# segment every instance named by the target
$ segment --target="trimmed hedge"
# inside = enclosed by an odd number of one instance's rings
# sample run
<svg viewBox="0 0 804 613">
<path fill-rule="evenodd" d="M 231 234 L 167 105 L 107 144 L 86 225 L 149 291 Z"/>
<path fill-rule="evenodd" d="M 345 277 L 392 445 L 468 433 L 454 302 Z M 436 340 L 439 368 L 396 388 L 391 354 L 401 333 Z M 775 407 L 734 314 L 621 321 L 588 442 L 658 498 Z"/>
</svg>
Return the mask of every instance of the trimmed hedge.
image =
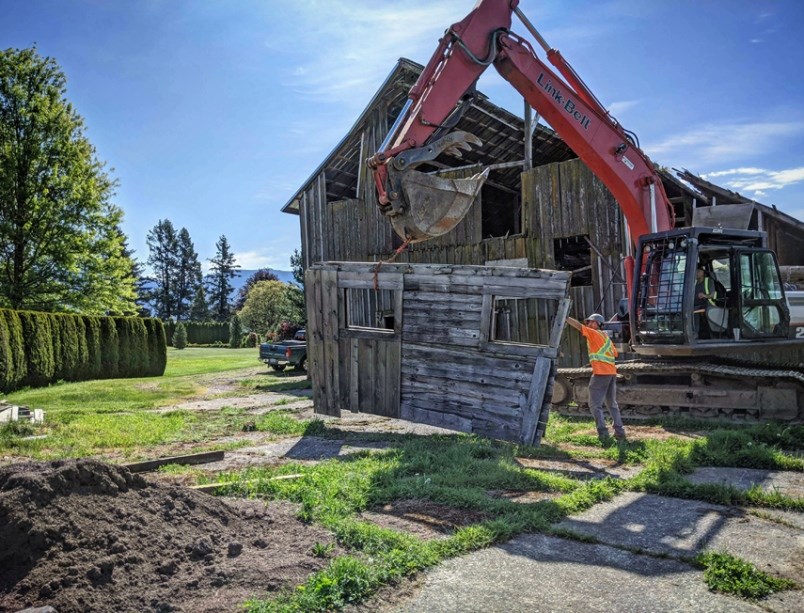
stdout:
<svg viewBox="0 0 804 613">
<path fill-rule="evenodd" d="M 230 340 L 230 326 L 229 322 L 191 322 L 183 321 L 182 323 L 185 328 L 187 335 L 187 345 L 212 345 L 217 342 L 228 345 Z M 176 322 L 170 320 L 163 322 L 166 338 L 172 341 L 176 326 Z"/>
<path fill-rule="evenodd" d="M 130 317 L 97 317 L 0 309 L 0 392 L 7 393 L 23 387 L 41 387 L 57 381 L 75 381 L 112 378 L 125 378 L 163 375 L 166 364 L 166 337 L 161 320 Z"/>
</svg>

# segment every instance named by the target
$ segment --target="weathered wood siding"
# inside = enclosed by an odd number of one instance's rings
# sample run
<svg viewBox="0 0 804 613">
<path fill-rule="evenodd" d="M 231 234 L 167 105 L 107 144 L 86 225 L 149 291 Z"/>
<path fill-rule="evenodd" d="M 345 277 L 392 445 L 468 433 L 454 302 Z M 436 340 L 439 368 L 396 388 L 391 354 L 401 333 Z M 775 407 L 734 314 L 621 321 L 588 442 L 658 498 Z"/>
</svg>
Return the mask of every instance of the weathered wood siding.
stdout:
<svg viewBox="0 0 804 613">
<path fill-rule="evenodd" d="M 592 285 L 572 287 L 569 292 L 573 302 L 571 314 L 579 320 L 593 312 L 599 312 L 608 318 L 616 312 L 620 299 L 627 297 L 622 260 L 625 247 L 624 220 L 617 202 L 602 182 L 579 159 L 538 167 L 522 174 L 522 184 L 524 223 L 528 236 L 532 237 L 528 263 L 535 268 L 556 268 L 555 239 L 587 235 L 590 240 Z M 563 339 L 560 366 L 579 366 L 587 362 L 585 342 L 579 335 L 569 334 Z"/>
<path fill-rule="evenodd" d="M 528 444 L 538 443 L 547 419 L 560 337 L 568 307 L 569 273 L 527 269 L 474 266 L 382 264 L 377 273 L 375 264 L 331 262 L 308 269 L 305 282 L 308 301 L 308 335 L 309 357 L 316 412 L 332 415 L 348 410 L 385 415 Z M 544 306 L 533 312 L 530 326 L 542 326 L 536 335 L 545 342 L 540 345 L 496 341 L 492 332 L 494 297 L 538 301 Z M 393 329 L 348 326 L 348 289 L 375 290 L 393 296 Z"/>
<path fill-rule="evenodd" d="M 571 314 L 579 319 L 594 310 L 608 316 L 616 312 L 618 302 L 626 293 L 621 262 L 625 250 L 622 213 L 612 195 L 579 159 L 537 167 L 522 174 L 522 234 L 497 238 L 481 239 L 481 203 L 480 196 L 468 214 L 454 229 L 442 237 L 412 246 L 395 259 L 401 263 L 430 263 L 481 266 L 496 260 L 525 260 L 530 268 L 555 269 L 554 239 L 587 235 L 591 243 L 592 287 L 571 287 L 570 293 L 573 303 Z M 301 228 L 305 268 L 326 261 L 368 262 L 387 259 L 401 242 L 377 206 L 375 188 L 370 169 L 361 161 L 357 183 L 357 197 L 326 203 L 326 176 L 322 171 L 300 198 Z M 579 366 L 587 362 L 585 343 L 574 333 L 562 340 L 560 366 Z M 375 151 L 387 129 L 385 112 L 377 111 L 363 129 L 362 141 L 366 151 Z M 470 174 L 475 171 L 457 171 L 453 176 Z"/>
</svg>

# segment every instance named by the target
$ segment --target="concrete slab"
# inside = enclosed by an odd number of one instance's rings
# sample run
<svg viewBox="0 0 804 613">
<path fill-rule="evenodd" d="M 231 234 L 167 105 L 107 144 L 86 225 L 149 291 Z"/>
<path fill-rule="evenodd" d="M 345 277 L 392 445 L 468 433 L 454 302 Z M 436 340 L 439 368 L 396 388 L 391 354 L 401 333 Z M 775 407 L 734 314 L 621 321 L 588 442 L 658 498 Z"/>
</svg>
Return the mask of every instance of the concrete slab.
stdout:
<svg viewBox="0 0 804 613">
<path fill-rule="evenodd" d="M 607 546 L 584 543 L 541 535 L 522 535 L 509 542 L 448 561 L 426 574 L 421 588 L 404 602 L 390 609 L 399 613 L 431 613 L 454 612 L 500 613 L 553 611 L 612 612 L 722 612 L 738 613 L 764 611 L 760 606 L 734 598 L 709 592 L 703 580 L 702 572 L 681 561 L 640 555 Z"/>
<path fill-rule="evenodd" d="M 309 436 L 293 437 L 267 443 L 226 451 L 224 459 L 219 462 L 208 463 L 204 465 L 205 470 L 214 471 L 230 470 L 245 466 L 277 463 L 281 460 L 308 461 L 319 461 L 367 450 L 382 450 L 390 447 L 389 443 L 381 442 L 350 443 L 340 440 L 335 440 Z"/>
<path fill-rule="evenodd" d="M 753 515 L 742 509 L 686 500 L 630 492 L 618 496 L 614 500 L 596 505 L 587 511 L 562 521 L 557 526 L 579 533 L 593 536 L 603 543 L 677 557 L 691 557 L 704 550 L 726 551 L 756 565 L 759 569 L 774 575 L 789 578 L 799 584 L 804 584 L 804 531 L 797 527 L 772 521 Z"/>
<path fill-rule="evenodd" d="M 571 458 L 551 459 L 529 458 L 515 458 L 522 467 L 564 474 L 575 478 L 590 479 L 599 479 L 609 477 L 624 479 L 630 478 L 641 472 L 642 466 L 620 464 L 609 460 L 601 459 L 579 459 Z"/>
<path fill-rule="evenodd" d="M 747 490 L 755 486 L 759 486 L 766 492 L 775 492 L 795 498 L 804 498 L 804 472 L 780 471 L 740 468 L 703 467 L 697 469 L 687 478 L 694 483 L 712 483 L 730 485 L 740 489 Z"/>
<path fill-rule="evenodd" d="M 804 531 L 804 513 L 793 511 L 786 511 L 782 510 L 757 507 L 750 507 L 745 510 L 752 515 L 774 522 L 792 527 Z"/>
</svg>

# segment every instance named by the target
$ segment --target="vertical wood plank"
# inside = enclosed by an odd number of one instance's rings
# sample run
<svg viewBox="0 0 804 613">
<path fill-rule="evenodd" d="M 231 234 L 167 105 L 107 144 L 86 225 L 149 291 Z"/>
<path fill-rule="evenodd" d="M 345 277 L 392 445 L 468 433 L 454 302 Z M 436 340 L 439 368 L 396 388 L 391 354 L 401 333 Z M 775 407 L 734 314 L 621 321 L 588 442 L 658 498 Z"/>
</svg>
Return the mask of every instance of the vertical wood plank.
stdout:
<svg viewBox="0 0 804 613">
<path fill-rule="evenodd" d="M 326 403 L 340 415 L 340 408 L 338 404 L 340 396 L 338 373 L 339 375 L 340 349 L 338 335 L 340 316 L 339 291 L 337 285 L 337 270 L 322 270 L 321 275 L 321 294 L 323 317 L 325 323 L 324 334 L 325 353 L 324 358 Z"/>
<path fill-rule="evenodd" d="M 520 442 L 526 445 L 530 445 L 534 444 L 535 437 L 537 426 L 544 401 L 545 391 L 548 384 L 552 364 L 551 360 L 544 358 L 539 358 L 535 364 L 528 395 L 526 403 L 523 409 L 522 420 L 520 435 Z"/>
<path fill-rule="evenodd" d="M 351 339 L 350 371 L 349 388 L 350 396 L 349 409 L 353 412 L 359 412 L 360 408 L 359 392 L 360 372 L 359 347 L 359 343 L 358 339 Z"/>
</svg>

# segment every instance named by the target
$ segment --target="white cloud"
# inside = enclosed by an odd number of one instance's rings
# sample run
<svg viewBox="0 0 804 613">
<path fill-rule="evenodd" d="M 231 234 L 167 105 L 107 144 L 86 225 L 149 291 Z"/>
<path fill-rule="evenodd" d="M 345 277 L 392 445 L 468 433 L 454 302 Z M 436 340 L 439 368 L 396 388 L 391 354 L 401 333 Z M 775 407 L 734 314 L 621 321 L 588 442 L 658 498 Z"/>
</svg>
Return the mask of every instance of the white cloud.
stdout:
<svg viewBox="0 0 804 613">
<path fill-rule="evenodd" d="M 663 141 L 644 146 L 649 155 L 658 159 L 668 159 L 673 163 L 681 163 L 687 166 L 698 164 L 705 165 L 744 158 L 749 151 L 754 157 L 780 149 L 780 139 L 797 136 L 804 133 L 804 122 L 799 121 L 785 122 L 766 121 L 753 123 L 712 124 L 694 127 L 683 133 L 671 136 Z"/>
<path fill-rule="evenodd" d="M 235 259 L 237 263 L 242 269 L 249 270 L 268 268 L 280 270 L 289 270 L 290 266 L 289 261 L 292 252 L 284 253 L 278 253 L 275 251 L 266 248 L 262 249 L 240 252 L 235 254 Z"/>
<path fill-rule="evenodd" d="M 616 117 L 621 114 L 623 114 L 640 104 L 640 100 L 626 100 L 622 101 L 616 101 L 609 104 L 607 109 L 612 116 Z"/>
<path fill-rule="evenodd" d="M 286 74 L 288 81 L 302 96 L 317 100 L 328 99 L 362 108 L 379 83 L 391 70 L 395 61 L 402 55 L 425 63 L 437 44 L 437 40 L 448 25 L 461 19 L 468 12 L 465 0 L 451 0 L 433 3 L 428 0 L 410 0 L 404 3 L 370 3 L 365 0 L 330 0 L 326 3 L 313 0 L 304 0 L 294 4 L 297 21 L 305 24 L 305 35 L 293 37 L 293 44 L 304 51 L 297 65 L 288 67 Z"/>
<path fill-rule="evenodd" d="M 707 173 L 706 177 L 710 178 L 734 175 L 755 175 L 768 173 L 768 171 L 764 169 L 751 167 L 745 167 L 743 168 L 737 168 Z"/>
</svg>

